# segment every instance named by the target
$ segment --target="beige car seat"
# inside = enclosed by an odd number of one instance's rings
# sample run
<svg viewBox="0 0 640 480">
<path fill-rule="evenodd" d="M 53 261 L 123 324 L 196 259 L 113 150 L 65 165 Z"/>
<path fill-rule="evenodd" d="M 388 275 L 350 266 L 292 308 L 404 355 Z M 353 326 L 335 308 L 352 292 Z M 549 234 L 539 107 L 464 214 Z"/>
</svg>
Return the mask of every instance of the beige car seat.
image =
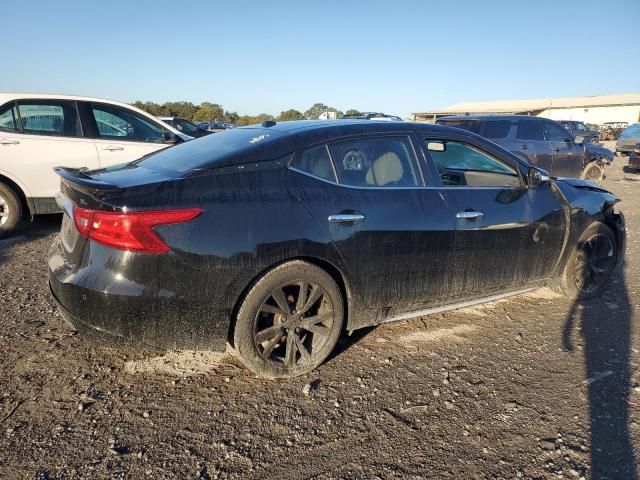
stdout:
<svg viewBox="0 0 640 480">
<path fill-rule="evenodd" d="M 377 158 L 369 169 L 366 175 L 366 183 L 369 185 L 384 186 L 398 181 L 402 179 L 404 172 L 402 163 L 398 155 L 393 152 L 386 152 Z"/>
</svg>

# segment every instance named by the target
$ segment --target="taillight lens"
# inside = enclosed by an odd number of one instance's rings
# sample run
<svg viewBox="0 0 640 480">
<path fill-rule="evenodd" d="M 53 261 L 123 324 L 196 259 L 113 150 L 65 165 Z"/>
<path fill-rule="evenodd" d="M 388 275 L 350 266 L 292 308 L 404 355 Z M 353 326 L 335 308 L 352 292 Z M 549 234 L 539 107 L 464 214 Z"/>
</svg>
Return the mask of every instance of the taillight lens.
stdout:
<svg viewBox="0 0 640 480">
<path fill-rule="evenodd" d="M 156 226 L 188 222 L 196 218 L 203 211 L 199 209 L 189 209 L 135 212 L 108 212 L 75 207 L 73 211 L 75 224 L 79 233 L 84 237 L 116 249 L 141 253 L 154 254 L 160 254 L 168 252 L 170 248 L 157 234 L 152 228 Z"/>
</svg>

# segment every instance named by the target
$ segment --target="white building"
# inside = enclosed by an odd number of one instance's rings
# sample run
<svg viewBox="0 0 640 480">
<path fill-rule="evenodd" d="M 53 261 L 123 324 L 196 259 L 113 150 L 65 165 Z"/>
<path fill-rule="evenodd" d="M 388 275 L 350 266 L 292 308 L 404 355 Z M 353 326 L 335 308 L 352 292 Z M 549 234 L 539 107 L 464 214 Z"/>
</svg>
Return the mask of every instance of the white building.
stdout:
<svg viewBox="0 0 640 480">
<path fill-rule="evenodd" d="M 581 97 L 568 97 L 520 100 L 485 101 L 481 102 L 465 102 L 456 104 L 444 109 L 429 112 L 413 113 L 414 121 L 423 121 L 433 123 L 439 117 L 450 115 L 481 114 L 519 114 L 540 116 L 556 120 L 575 120 L 598 125 L 608 122 L 626 122 L 630 124 L 640 122 L 640 93 Z"/>
</svg>

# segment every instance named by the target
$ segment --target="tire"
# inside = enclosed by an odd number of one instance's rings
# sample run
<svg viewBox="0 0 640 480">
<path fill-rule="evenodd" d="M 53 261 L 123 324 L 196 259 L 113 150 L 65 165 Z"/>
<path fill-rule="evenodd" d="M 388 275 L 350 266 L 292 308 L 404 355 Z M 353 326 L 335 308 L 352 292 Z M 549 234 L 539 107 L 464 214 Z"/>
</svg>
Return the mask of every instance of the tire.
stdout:
<svg viewBox="0 0 640 480">
<path fill-rule="evenodd" d="M 17 195 L 10 187 L 3 183 L 0 183 L 0 238 L 7 237 L 12 233 L 22 216 L 22 205 Z"/>
<path fill-rule="evenodd" d="M 609 227 L 601 222 L 593 222 L 581 236 L 577 245 L 572 252 L 561 278 L 560 286 L 563 293 L 568 297 L 575 300 L 580 300 L 600 296 L 607 287 L 611 275 L 616 265 L 618 253 L 617 240 Z"/>
<path fill-rule="evenodd" d="M 269 378 L 286 378 L 306 374 L 318 367 L 329 355 L 335 346 L 342 330 L 344 315 L 343 297 L 337 284 L 327 272 L 312 264 L 302 261 L 291 261 L 274 268 L 258 279 L 245 296 L 238 310 L 234 332 L 234 348 L 244 365 L 259 376 Z"/>
<path fill-rule="evenodd" d="M 591 162 L 586 165 L 581 174 L 581 178 L 589 181 L 597 183 L 601 183 L 605 179 L 604 168 L 596 162 Z"/>
</svg>

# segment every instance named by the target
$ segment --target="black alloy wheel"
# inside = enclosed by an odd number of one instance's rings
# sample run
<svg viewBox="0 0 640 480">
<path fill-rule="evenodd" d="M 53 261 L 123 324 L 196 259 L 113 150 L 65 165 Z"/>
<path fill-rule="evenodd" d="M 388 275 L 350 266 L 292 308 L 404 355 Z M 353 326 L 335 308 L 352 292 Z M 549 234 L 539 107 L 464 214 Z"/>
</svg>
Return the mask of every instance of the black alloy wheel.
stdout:
<svg viewBox="0 0 640 480">
<path fill-rule="evenodd" d="M 615 265 L 615 247 L 610 238 L 604 234 L 596 233 L 588 238 L 577 251 L 574 269 L 574 280 L 577 287 L 584 295 L 588 296 L 602 289 L 605 284 L 608 280 Z"/>
</svg>

